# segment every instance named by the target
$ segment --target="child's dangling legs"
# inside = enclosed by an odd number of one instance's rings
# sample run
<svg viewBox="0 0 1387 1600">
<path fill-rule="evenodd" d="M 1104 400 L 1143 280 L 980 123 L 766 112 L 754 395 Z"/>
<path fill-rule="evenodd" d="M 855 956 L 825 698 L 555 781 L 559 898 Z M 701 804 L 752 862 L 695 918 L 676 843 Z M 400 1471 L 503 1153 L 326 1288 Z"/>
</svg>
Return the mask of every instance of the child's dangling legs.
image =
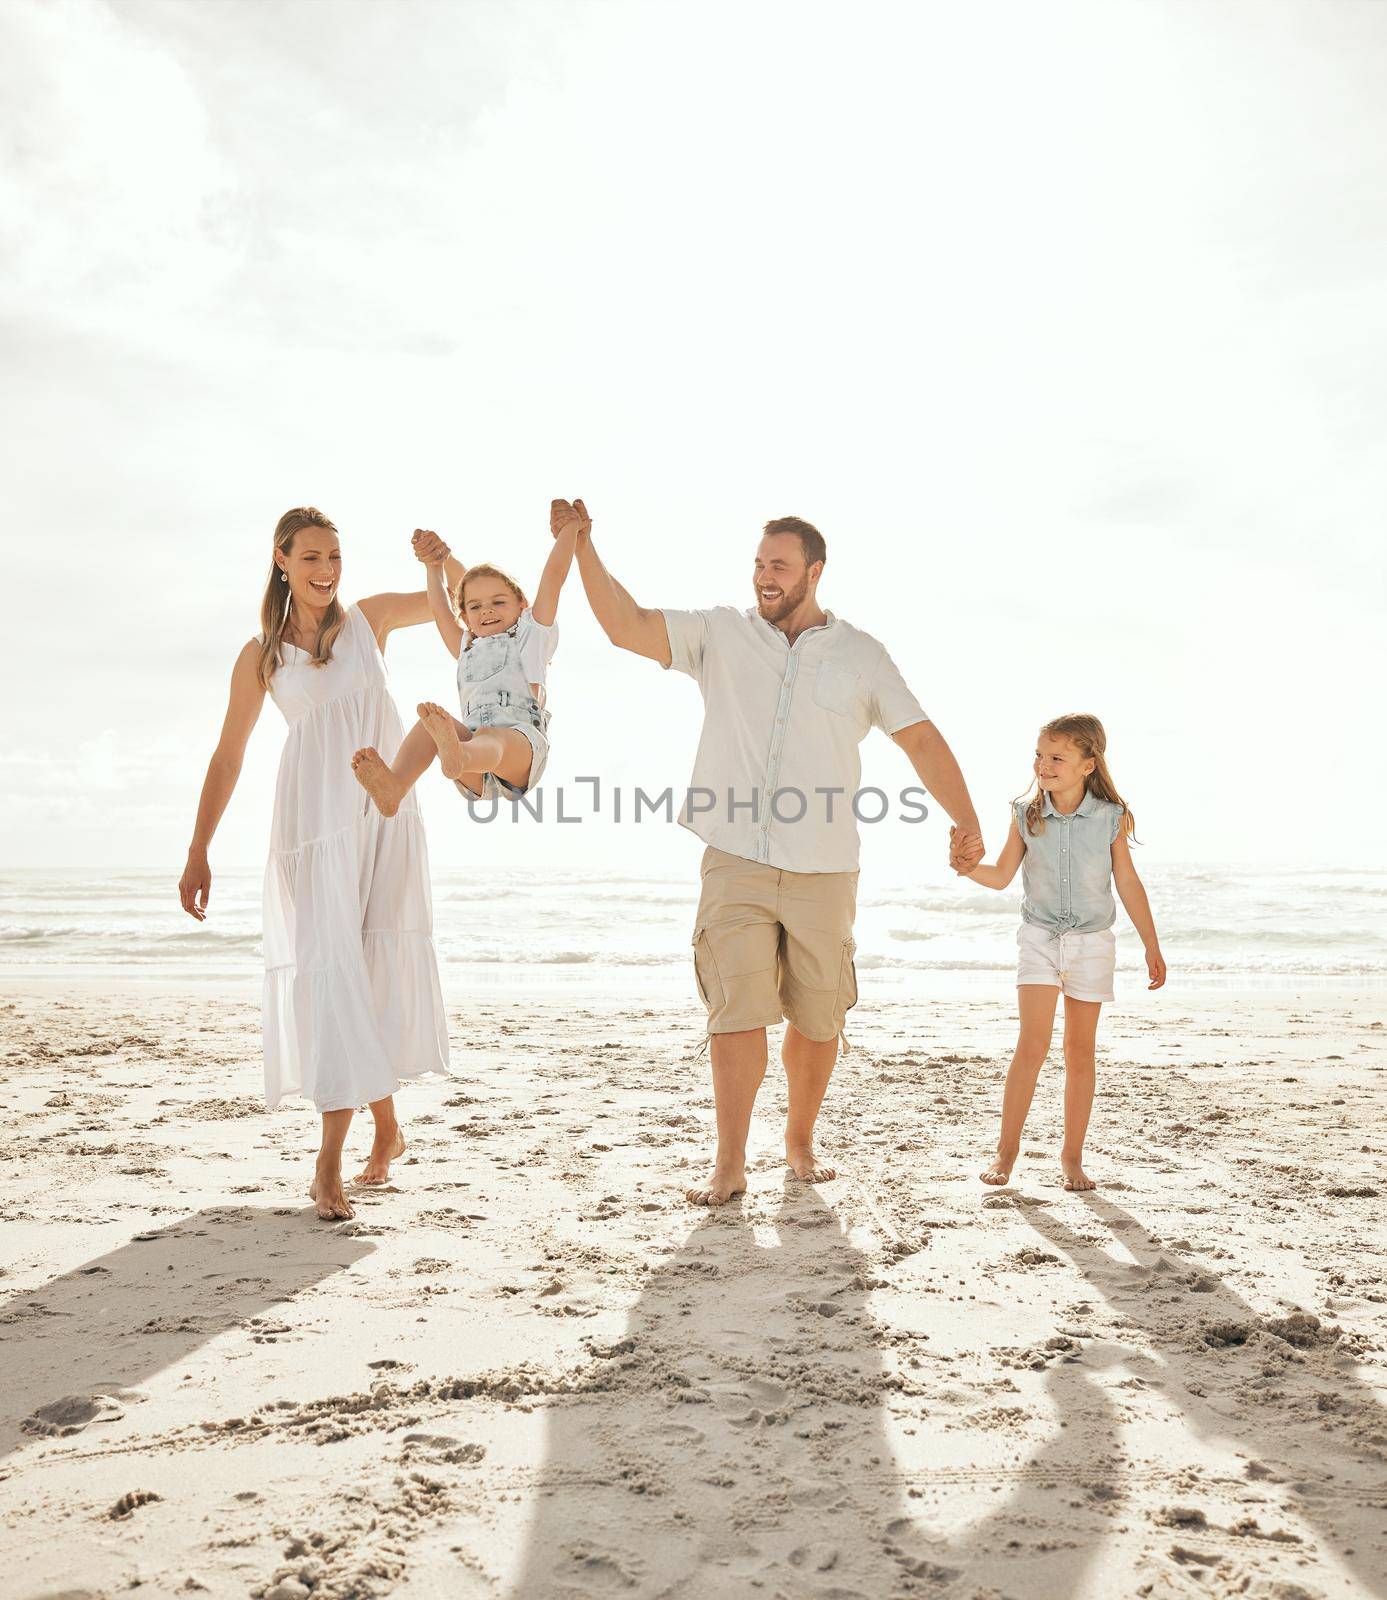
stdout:
<svg viewBox="0 0 1387 1600">
<path fill-rule="evenodd" d="M 1005 1084 L 1001 1126 L 995 1163 L 980 1176 L 985 1183 L 999 1186 L 1009 1182 L 1012 1168 L 1019 1153 L 1022 1133 L 1040 1071 L 1048 1054 L 1059 993 L 1058 987 L 1046 984 L 1020 984 L 1017 989 L 1020 1020 L 1019 1036 Z"/>
<path fill-rule="evenodd" d="M 491 772 L 522 790 L 528 784 L 534 752 L 530 741 L 517 729 L 509 727 L 484 728 L 474 732 L 438 704 L 428 702 L 418 705 L 420 720 L 404 738 L 394 763 L 387 765 L 372 747 L 357 752 L 352 763 L 354 773 L 384 816 L 393 816 L 405 796 L 436 756 L 445 776 L 480 794 L 480 781 L 475 787 L 466 780 Z"/>
<path fill-rule="evenodd" d="M 1064 1058 L 1066 1070 L 1064 1100 L 1064 1138 L 1060 1160 L 1064 1189 L 1087 1192 L 1097 1187 L 1084 1172 L 1081 1164 L 1085 1138 L 1095 1090 L 1095 1035 L 1103 1002 L 1081 1000 L 1065 996 Z"/>
</svg>

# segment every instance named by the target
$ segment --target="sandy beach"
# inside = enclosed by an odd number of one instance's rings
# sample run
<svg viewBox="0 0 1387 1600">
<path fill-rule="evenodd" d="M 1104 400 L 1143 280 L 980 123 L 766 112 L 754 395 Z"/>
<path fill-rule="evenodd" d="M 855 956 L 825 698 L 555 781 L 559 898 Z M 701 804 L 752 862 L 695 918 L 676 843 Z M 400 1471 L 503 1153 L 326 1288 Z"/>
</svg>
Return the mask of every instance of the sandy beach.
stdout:
<svg viewBox="0 0 1387 1600">
<path fill-rule="evenodd" d="M 750 1194 L 721 1213 L 693 1213 L 679 1195 L 708 1151 L 712 1104 L 698 1012 L 688 999 L 508 994 L 453 1022 L 454 1080 L 408 1088 L 399 1102 L 411 1145 L 388 1190 L 359 1194 L 354 1223 L 319 1224 L 304 1195 L 317 1121 L 306 1108 L 263 1111 L 256 993 L 15 983 L 0 992 L 7 1134 L 3 1152 L 3 1589 L 24 1600 L 141 1592 L 342 1600 L 371 1596 L 1010 1597 L 1245 1595 L 1273 1600 L 1387 1595 L 1387 1299 L 1383 1284 L 1387 1005 L 1381 992 L 1167 993 L 1119 1003 L 1105 1023 L 1089 1165 L 1099 1192 L 1064 1195 L 1055 1183 L 1061 1065 L 1049 1065 L 1012 1188 L 991 1193 L 975 1177 L 990 1149 L 1012 1021 L 992 992 L 858 1007 L 820 1129 L 842 1176 L 817 1191 L 785 1180 L 775 1143 L 780 1092 L 774 1068 L 757 1121 Z"/>
</svg>

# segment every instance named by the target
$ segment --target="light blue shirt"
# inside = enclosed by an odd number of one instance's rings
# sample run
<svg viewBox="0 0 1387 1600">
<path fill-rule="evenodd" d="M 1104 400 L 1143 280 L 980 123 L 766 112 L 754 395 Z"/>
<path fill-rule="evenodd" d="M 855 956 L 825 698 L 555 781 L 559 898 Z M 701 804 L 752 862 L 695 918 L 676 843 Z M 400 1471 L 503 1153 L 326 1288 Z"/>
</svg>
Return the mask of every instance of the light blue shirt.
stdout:
<svg viewBox="0 0 1387 1600">
<path fill-rule="evenodd" d="M 1025 815 L 1027 800 L 1014 802 L 1016 825 L 1025 848 L 1022 864 L 1023 897 L 1022 912 L 1024 922 L 1057 932 L 1096 932 L 1112 926 L 1117 916 L 1111 886 L 1111 846 L 1118 836 L 1123 808 L 1087 792 L 1075 812 L 1067 815 L 1055 810 L 1047 793 L 1044 798 L 1041 813 L 1045 826 L 1039 835 L 1028 834 Z"/>
</svg>

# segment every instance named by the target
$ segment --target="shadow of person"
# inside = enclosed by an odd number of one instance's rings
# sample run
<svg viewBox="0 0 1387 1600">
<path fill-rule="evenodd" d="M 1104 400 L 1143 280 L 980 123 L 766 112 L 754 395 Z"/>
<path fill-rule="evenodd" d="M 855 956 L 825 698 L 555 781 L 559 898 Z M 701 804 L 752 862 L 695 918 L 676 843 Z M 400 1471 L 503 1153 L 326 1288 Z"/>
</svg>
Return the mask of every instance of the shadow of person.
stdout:
<svg viewBox="0 0 1387 1600">
<path fill-rule="evenodd" d="M 651 1274 L 631 1311 L 624 1338 L 594 1352 L 600 1360 L 576 1393 L 551 1403 L 532 1523 L 511 1594 L 518 1600 L 591 1595 L 609 1589 L 631 1595 L 812 1596 L 890 1594 L 901 1569 L 876 1539 L 863 1559 L 863 1519 L 882 1527 L 901 1511 L 894 1486 L 879 1497 L 870 1486 L 889 1472 L 891 1457 L 882 1424 L 882 1358 L 874 1325 L 865 1308 L 867 1260 L 814 1189 L 788 1185 L 763 1222 L 753 1201 L 706 1214 L 681 1247 Z"/>
<path fill-rule="evenodd" d="M 1383 1465 L 1387 1458 L 1387 1410 L 1354 1374 L 1354 1364 L 1335 1331 L 1308 1315 L 1264 1316 L 1218 1276 L 1171 1256 L 1137 1219 L 1105 1197 L 1084 1196 L 1086 1208 L 1134 1258 L 1126 1262 L 1080 1234 L 1046 1206 L 1026 1207 L 1024 1218 L 1055 1250 L 1062 1252 L 1125 1321 L 1144 1330 L 1158 1368 L 1146 1380 L 1162 1390 L 1198 1438 L 1225 1441 L 1250 1456 L 1248 1478 L 1288 1483 L 1290 1507 L 1312 1527 L 1369 1596 L 1387 1596 L 1382 1515 Z"/>
<path fill-rule="evenodd" d="M 884 1350 L 890 1336 L 867 1311 L 872 1262 L 813 1188 L 789 1183 L 769 1211 L 759 1199 L 706 1217 L 648 1280 L 630 1314 L 624 1338 L 593 1350 L 598 1362 L 576 1392 L 551 1402 L 530 1530 L 509 1595 L 515 1600 L 549 1600 L 616 1592 L 636 1597 L 669 1595 L 834 1600 L 932 1594 L 968 1568 L 970 1579 L 995 1566 L 1017 1576 L 1032 1541 L 1015 1539 L 994 1563 L 992 1542 L 1033 1525 L 1035 1507 L 1055 1476 L 1071 1475 L 1081 1451 L 1091 1473 L 1094 1442 L 1117 1427 L 1109 1407 L 1076 1366 L 1053 1372 L 1053 1404 L 1100 1412 L 1087 1443 L 1061 1432 L 1041 1453 L 1036 1472 L 1012 1477 L 1006 1506 L 954 1544 L 921 1531 L 914 1484 L 936 1482 L 932 1467 L 913 1475 L 901 1471 L 888 1432 L 888 1396 L 928 1432 L 933 1399 L 919 1384 L 908 1399 Z M 1077 1596 L 1092 1551 L 1064 1548 L 1032 1597 Z M 937 1481 L 962 1488 L 969 1507 L 987 1503 L 993 1478 L 969 1464 Z"/>
<path fill-rule="evenodd" d="M 261 1315 L 372 1252 L 373 1244 L 343 1231 L 312 1226 L 308 1211 L 283 1212 L 247 1207 L 211 1208 L 146 1234 L 33 1290 L 17 1295 L 0 1312 L 0 1454 L 8 1454 L 28 1438 L 74 1434 L 95 1422 L 117 1419 L 138 1384 L 177 1362 L 219 1334 Z"/>
</svg>

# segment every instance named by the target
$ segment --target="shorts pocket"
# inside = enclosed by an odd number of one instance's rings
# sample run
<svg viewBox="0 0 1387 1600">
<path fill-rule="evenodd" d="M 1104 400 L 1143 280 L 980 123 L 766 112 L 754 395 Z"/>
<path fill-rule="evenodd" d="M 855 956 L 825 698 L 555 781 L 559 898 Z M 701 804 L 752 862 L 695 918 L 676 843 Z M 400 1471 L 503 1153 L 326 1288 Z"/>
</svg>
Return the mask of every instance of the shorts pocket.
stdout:
<svg viewBox="0 0 1387 1600">
<path fill-rule="evenodd" d="M 816 704 L 822 708 L 841 715 L 853 715 L 860 698 L 861 680 L 858 674 L 831 662 L 820 662 L 814 682 L 813 697 Z"/>
<path fill-rule="evenodd" d="M 837 1010 L 840 1016 L 857 1003 L 858 989 L 855 965 L 856 942 L 851 936 L 842 941 L 842 959 L 837 1000 Z"/>
<path fill-rule="evenodd" d="M 695 930 L 691 942 L 696 986 L 700 999 L 710 1012 L 722 1004 L 723 990 L 715 956 L 706 937 L 706 928 L 701 926 Z"/>
</svg>

